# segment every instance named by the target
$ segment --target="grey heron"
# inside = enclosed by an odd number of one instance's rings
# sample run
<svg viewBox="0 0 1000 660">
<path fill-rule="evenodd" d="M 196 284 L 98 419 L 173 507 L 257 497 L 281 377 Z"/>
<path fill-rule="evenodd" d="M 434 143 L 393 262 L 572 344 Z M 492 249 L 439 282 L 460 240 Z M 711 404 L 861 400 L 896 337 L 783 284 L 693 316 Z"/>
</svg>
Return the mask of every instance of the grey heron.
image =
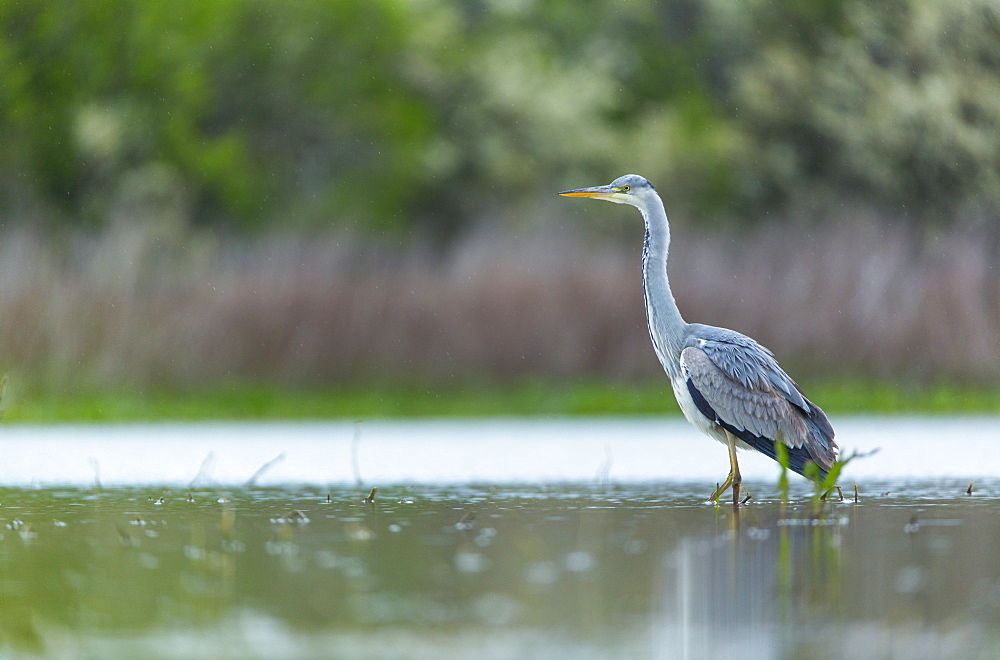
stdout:
<svg viewBox="0 0 1000 660">
<path fill-rule="evenodd" d="M 833 428 L 824 412 L 807 398 L 799 387 L 778 364 L 771 351 L 747 336 L 729 329 L 685 322 L 676 304 L 670 285 L 667 270 L 670 228 L 662 200 L 649 182 L 639 175 L 624 175 L 608 185 L 565 191 L 557 194 L 570 197 L 584 197 L 631 205 L 639 209 L 645 221 L 645 236 L 642 255 L 643 287 L 648 327 L 655 353 L 669 377 L 675 397 L 686 419 L 702 432 L 727 445 L 731 468 L 728 476 L 709 499 L 714 503 L 731 486 L 734 505 L 738 505 L 741 481 L 736 449 L 753 449 L 778 460 L 778 443 L 785 445 L 788 467 L 804 477 L 808 462 L 816 464 L 820 480 L 824 478 L 836 460 L 838 449 Z"/>
</svg>

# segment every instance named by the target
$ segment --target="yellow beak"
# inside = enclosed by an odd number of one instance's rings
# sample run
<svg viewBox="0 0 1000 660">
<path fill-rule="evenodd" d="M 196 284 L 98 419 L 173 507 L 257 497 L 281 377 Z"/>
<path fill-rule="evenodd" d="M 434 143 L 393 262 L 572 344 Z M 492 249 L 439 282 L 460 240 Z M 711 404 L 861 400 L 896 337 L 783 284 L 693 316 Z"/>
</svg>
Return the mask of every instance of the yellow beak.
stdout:
<svg viewBox="0 0 1000 660">
<path fill-rule="evenodd" d="M 596 187 L 584 188 L 565 191 L 556 193 L 563 196 L 574 197 L 608 198 L 621 191 L 619 189 L 609 186 L 598 186 Z"/>
</svg>

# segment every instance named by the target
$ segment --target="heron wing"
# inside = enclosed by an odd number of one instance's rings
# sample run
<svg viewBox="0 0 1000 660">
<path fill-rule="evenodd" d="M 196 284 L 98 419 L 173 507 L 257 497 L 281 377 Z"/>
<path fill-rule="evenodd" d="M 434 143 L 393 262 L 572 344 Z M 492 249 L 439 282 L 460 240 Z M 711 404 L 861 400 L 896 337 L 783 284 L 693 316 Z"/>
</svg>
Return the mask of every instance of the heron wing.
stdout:
<svg viewBox="0 0 1000 660">
<path fill-rule="evenodd" d="M 770 350 L 749 337 L 734 331 L 708 326 L 700 326 L 702 335 L 695 344 L 700 346 L 716 365 L 747 388 L 762 389 L 772 388 L 794 405 L 804 410 L 808 409 L 807 401 L 795 382 L 781 369 Z"/>
<path fill-rule="evenodd" d="M 776 459 L 774 443 L 781 442 L 789 449 L 790 467 L 801 473 L 807 460 L 812 460 L 824 471 L 829 470 L 836 456 L 834 432 L 823 411 L 809 401 L 794 382 L 778 365 L 771 352 L 746 335 L 702 325 L 704 331 L 691 338 L 680 357 L 682 371 L 693 399 L 701 412 L 753 447 Z"/>
</svg>

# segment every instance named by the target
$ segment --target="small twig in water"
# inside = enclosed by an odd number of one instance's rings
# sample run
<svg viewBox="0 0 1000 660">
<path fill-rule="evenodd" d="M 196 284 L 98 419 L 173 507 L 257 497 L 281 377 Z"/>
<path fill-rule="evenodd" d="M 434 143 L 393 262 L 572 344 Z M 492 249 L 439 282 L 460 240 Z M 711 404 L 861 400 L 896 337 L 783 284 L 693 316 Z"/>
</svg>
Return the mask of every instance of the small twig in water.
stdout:
<svg viewBox="0 0 1000 660">
<path fill-rule="evenodd" d="M 274 458 L 262 465 L 250 478 L 244 485 L 244 488 L 253 488 L 256 484 L 256 480 L 277 463 L 284 459 L 284 451 Z"/>
<path fill-rule="evenodd" d="M 357 487 L 363 486 L 363 482 L 360 471 L 359 454 L 359 448 L 361 436 L 361 420 L 356 420 L 354 426 L 354 433 L 351 446 L 351 455 L 352 467 Z"/>
<path fill-rule="evenodd" d="M 605 446 L 605 457 L 599 466 L 595 475 L 595 481 L 597 485 L 604 489 L 607 489 L 610 478 L 610 471 L 613 464 L 613 455 L 610 446 Z"/>
<path fill-rule="evenodd" d="M 302 510 L 293 509 L 278 517 L 272 520 L 272 522 L 281 523 L 302 523 L 302 524 L 310 522 L 308 517 Z"/>
<path fill-rule="evenodd" d="M 90 457 L 89 461 L 94 472 L 94 490 L 98 491 L 102 490 L 102 487 L 100 477 L 100 467 L 99 463 L 96 458 Z"/>
<path fill-rule="evenodd" d="M 839 501 L 844 503 L 845 499 L 844 494 L 842 489 L 840 486 L 836 486 L 839 496 Z"/>
<path fill-rule="evenodd" d="M 854 482 L 854 502 L 855 504 L 859 503 L 859 494 L 858 487 L 856 482 Z"/>
<path fill-rule="evenodd" d="M 203 460 L 196 475 L 189 483 L 188 488 L 194 488 L 203 478 L 208 472 L 214 461 L 214 452 L 210 451 Z"/>
<path fill-rule="evenodd" d="M 746 504 L 752 499 L 752 495 L 748 490 L 745 497 L 740 503 L 741 506 Z"/>
<path fill-rule="evenodd" d="M 119 540 L 121 544 L 129 547 L 133 546 L 133 540 L 130 534 L 123 528 L 117 523 L 115 523 L 115 527 L 117 532 L 118 532 Z"/>
<path fill-rule="evenodd" d="M 368 495 L 363 501 L 368 504 L 373 504 L 375 501 L 375 496 L 378 489 L 377 487 L 373 487 Z"/>
<path fill-rule="evenodd" d="M 455 528 L 459 530 L 468 530 L 472 529 L 474 524 L 475 518 L 475 513 L 469 512 L 464 515 L 456 524 L 455 522 Z"/>
<path fill-rule="evenodd" d="M 972 495 L 974 491 L 974 481 L 969 484 L 967 491 L 966 490 L 967 495 Z"/>
</svg>

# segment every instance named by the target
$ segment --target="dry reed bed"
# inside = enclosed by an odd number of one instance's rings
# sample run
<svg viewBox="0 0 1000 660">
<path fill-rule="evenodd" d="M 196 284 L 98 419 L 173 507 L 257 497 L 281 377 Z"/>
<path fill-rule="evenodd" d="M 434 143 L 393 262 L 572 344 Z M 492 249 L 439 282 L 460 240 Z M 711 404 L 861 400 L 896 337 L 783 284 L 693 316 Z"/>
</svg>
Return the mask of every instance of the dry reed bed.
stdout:
<svg viewBox="0 0 1000 660">
<path fill-rule="evenodd" d="M 659 376 L 644 322 L 638 264 L 641 228 L 623 224 L 619 240 L 574 229 L 484 229 L 470 232 L 445 250 L 416 245 L 391 247 L 344 233 L 242 237 L 158 232 L 150 228 L 117 226 L 97 235 L 76 234 L 48 236 L 23 228 L 0 233 L 0 357 L 14 378 L 54 391 L 83 387 L 205 386 L 244 381 L 294 385 L 404 382 L 429 387 L 533 377 L 564 379 L 583 377 L 640 380 Z M 983 382 L 1000 380 L 1000 283 L 994 237 L 971 231 L 920 239 L 912 229 L 856 219 L 813 227 L 768 226 L 737 235 L 686 224 L 675 229 L 671 271 L 678 302 L 687 319 L 728 326 L 751 334 L 774 350 L 787 368 L 800 378 L 866 377 L 903 383 L 938 379 Z"/>
</svg>

